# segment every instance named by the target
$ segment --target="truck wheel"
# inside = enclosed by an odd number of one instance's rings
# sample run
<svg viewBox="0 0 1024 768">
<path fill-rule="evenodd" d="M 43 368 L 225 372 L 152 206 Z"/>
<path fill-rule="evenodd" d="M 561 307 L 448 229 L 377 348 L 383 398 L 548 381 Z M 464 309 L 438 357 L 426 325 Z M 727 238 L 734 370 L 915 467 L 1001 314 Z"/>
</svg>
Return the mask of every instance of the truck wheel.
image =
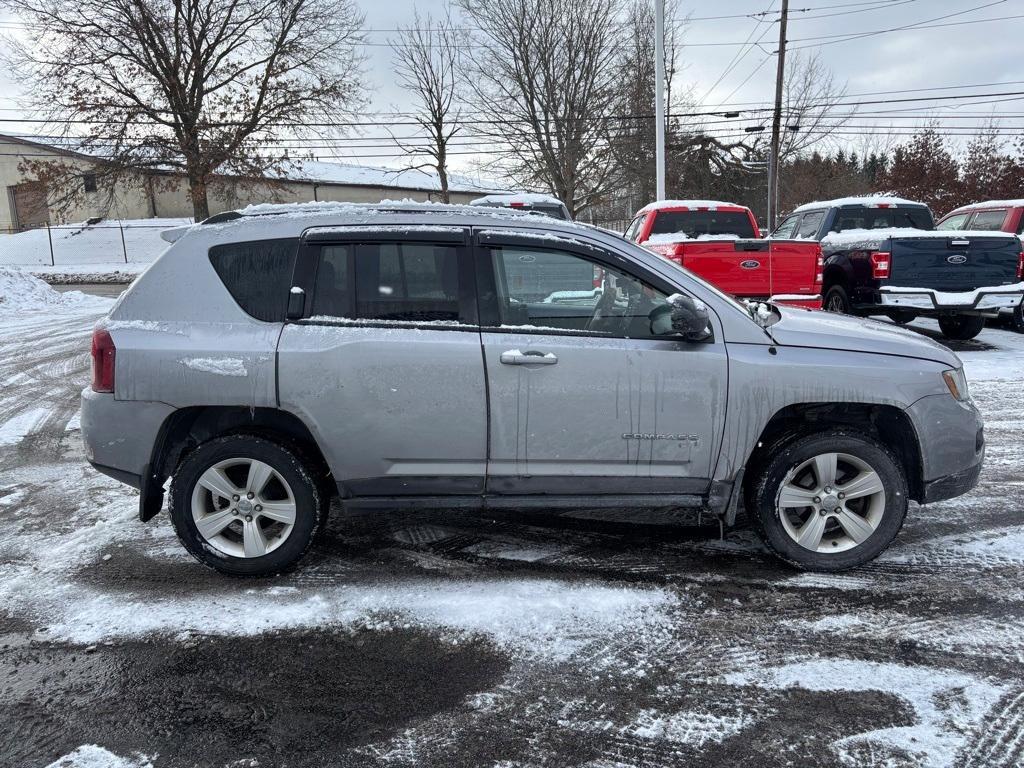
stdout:
<svg viewBox="0 0 1024 768">
<path fill-rule="evenodd" d="M 1024 333 L 1024 303 L 1015 308 L 1011 317 L 1010 325 L 1012 329 L 1019 333 Z"/>
<path fill-rule="evenodd" d="M 904 325 L 910 323 L 917 317 L 916 313 L 909 311 L 898 311 L 890 314 L 890 319 L 895 323 L 899 325 Z"/>
<path fill-rule="evenodd" d="M 985 318 L 981 316 L 957 315 L 955 316 L 939 316 L 938 323 L 942 334 L 947 338 L 958 340 L 968 340 L 974 338 L 983 330 L 985 323 Z"/>
<path fill-rule="evenodd" d="M 852 308 L 847 292 L 842 286 L 835 285 L 828 290 L 825 296 L 823 308 L 827 311 L 845 314 L 851 314 Z"/>
<path fill-rule="evenodd" d="M 292 567 L 308 549 L 325 517 L 326 501 L 313 475 L 297 454 L 291 450 L 264 438 L 242 434 L 217 438 L 203 444 L 187 455 L 174 474 L 170 491 L 170 513 L 175 530 L 185 547 L 197 560 L 223 573 L 236 576 L 261 576 L 279 573 Z"/>
<path fill-rule="evenodd" d="M 823 571 L 838 571 L 862 565 L 874 558 L 888 546 L 900 530 L 907 510 L 907 484 L 900 464 L 886 447 L 866 434 L 846 429 L 838 429 L 795 438 L 773 447 L 769 455 L 773 456 L 763 468 L 753 486 L 750 513 L 766 544 L 783 559 L 801 569 Z"/>
</svg>

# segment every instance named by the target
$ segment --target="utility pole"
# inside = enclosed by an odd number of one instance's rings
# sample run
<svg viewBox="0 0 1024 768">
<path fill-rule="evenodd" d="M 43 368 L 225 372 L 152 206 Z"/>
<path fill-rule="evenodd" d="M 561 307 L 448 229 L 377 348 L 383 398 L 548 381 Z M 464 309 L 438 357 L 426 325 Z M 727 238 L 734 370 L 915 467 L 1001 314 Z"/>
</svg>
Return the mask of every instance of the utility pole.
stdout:
<svg viewBox="0 0 1024 768">
<path fill-rule="evenodd" d="M 663 200 L 666 196 L 665 171 L 665 101 L 664 97 L 665 87 L 664 45 L 665 39 L 665 0 L 654 0 L 655 15 L 655 96 L 656 144 L 656 199 Z"/>
<path fill-rule="evenodd" d="M 776 209 L 777 203 L 777 195 L 782 107 L 782 102 L 785 66 L 785 58 L 789 0 L 782 0 L 777 68 L 775 100 L 772 127 L 770 154 L 768 162 L 768 188 L 767 225 L 769 232 L 774 229 L 778 213 Z"/>
</svg>

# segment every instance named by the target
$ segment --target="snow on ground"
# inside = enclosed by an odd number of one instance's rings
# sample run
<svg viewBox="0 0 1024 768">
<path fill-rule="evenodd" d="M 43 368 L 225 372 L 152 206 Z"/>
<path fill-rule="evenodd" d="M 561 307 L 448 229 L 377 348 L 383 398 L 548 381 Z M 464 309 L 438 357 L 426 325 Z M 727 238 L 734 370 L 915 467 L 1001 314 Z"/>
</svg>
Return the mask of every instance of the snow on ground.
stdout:
<svg viewBox="0 0 1024 768">
<path fill-rule="evenodd" d="M 86 295 L 78 291 L 58 292 L 40 279 L 19 268 L 0 266 L 0 309 L 26 311 L 49 309 L 58 311 L 62 308 L 74 308 L 86 311 L 97 311 L 110 305 L 109 300 Z M 5 313 L 9 318 L 11 312 Z"/>
<path fill-rule="evenodd" d="M 65 756 L 49 764 L 46 768 L 152 768 L 153 764 L 150 759 L 144 756 L 139 756 L 131 759 L 120 757 L 109 751 L 97 745 L 84 745 L 77 748 Z"/>
<path fill-rule="evenodd" d="M 83 223 L 59 225 L 12 234 L 0 234 L 0 265 L 19 265 L 51 271 L 65 271 L 90 268 L 94 271 L 106 271 L 114 269 L 125 271 L 150 263 L 169 246 L 159 234 L 169 228 L 191 224 L 193 220 L 182 218 L 157 218 L 128 220 L 105 219 L 96 224 Z"/>
<path fill-rule="evenodd" d="M 164 514 L 146 525 L 137 520 L 137 493 L 87 467 L 80 443 L 78 393 L 89 375 L 88 335 L 110 300 L 64 300 L 16 272 L 0 296 L 19 295 L 19 311 L 0 314 L 0 681 L 0 765 L 130 768 L 188 765 L 395 766 L 507 765 L 642 766 L 715 765 L 800 766 L 1010 766 L 1024 763 L 1024 520 L 1021 516 L 1024 337 L 994 328 L 959 346 L 974 396 L 987 421 L 988 458 L 979 488 L 966 497 L 912 510 L 892 549 L 867 567 L 845 574 L 797 574 L 770 557 L 748 529 L 717 539 L 714 530 L 657 526 L 658 514 L 610 510 L 581 516 L 480 516 L 460 511 L 333 513 L 329 529 L 296 573 L 268 580 L 228 580 L 202 568 L 183 553 Z M 401 713 L 390 694 L 451 689 L 441 705 Z M 502 662 L 485 674 L 458 654 L 481 647 Z M 300 711 L 317 736 L 281 747 L 294 728 L 291 711 Z M 345 656 L 380 647 L 391 649 L 377 666 Z M 202 669 L 204 684 L 166 694 L 167 687 Z M 347 741 L 332 734 L 368 717 L 372 726 Z M 913 327 L 934 336 L 934 325 L 921 320 Z"/>
</svg>

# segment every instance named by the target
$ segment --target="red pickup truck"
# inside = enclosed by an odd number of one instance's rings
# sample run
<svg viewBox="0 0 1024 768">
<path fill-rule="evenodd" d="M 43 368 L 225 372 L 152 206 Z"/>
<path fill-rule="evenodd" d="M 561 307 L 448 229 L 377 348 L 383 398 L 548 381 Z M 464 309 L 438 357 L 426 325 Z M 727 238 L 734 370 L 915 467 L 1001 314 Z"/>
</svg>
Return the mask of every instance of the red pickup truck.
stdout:
<svg viewBox="0 0 1024 768">
<path fill-rule="evenodd" d="M 755 218 L 749 208 L 728 202 L 688 200 L 669 200 L 649 204 L 638 212 L 625 232 L 626 237 L 685 267 L 727 293 L 743 299 L 770 299 L 778 303 L 820 310 L 823 261 L 821 246 L 813 240 L 763 239 Z"/>
</svg>

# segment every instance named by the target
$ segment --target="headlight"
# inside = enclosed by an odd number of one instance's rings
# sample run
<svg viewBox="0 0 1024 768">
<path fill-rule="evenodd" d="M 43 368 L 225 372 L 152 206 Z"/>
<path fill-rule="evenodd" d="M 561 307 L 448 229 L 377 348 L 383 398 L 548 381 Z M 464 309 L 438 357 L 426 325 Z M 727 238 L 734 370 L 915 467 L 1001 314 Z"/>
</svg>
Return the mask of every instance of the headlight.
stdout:
<svg viewBox="0 0 1024 768">
<path fill-rule="evenodd" d="M 942 373 L 943 378 L 952 396 L 960 401 L 969 401 L 968 384 L 962 367 L 960 368 L 947 370 Z"/>
</svg>

